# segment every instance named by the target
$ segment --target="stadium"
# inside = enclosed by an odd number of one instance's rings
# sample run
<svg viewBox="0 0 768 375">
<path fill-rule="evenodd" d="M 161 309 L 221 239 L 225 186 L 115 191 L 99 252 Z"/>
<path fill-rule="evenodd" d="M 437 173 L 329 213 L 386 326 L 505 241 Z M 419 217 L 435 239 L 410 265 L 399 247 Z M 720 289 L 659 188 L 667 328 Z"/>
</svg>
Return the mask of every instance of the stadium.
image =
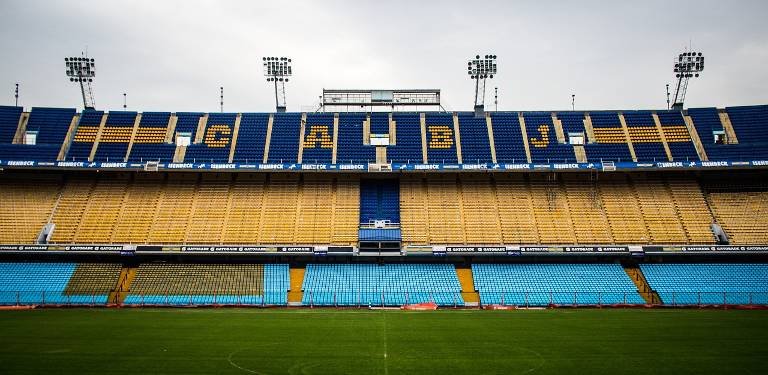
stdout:
<svg viewBox="0 0 768 375">
<path fill-rule="evenodd" d="M 293 81 L 293 58 L 264 56 L 259 61 L 276 104 L 273 111 L 225 111 L 223 86 L 219 111 L 101 110 L 95 104 L 96 57 L 84 54 L 64 59 L 67 76 L 82 96 L 82 107 L 20 106 L 16 84 L 16 105 L 0 106 L 0 336 L 0 364 L 6 373 L 330 373 L 761 373 L 765 371 L 768 288 L 768 105 L 684 106 L 685 94 L 704 71 L 704 53 L 687 49 L 675 55 L 673 92 L 664 109 L 584 110 L 572 106 L 569 110 L 512 110 L 492 108 L 485 89 L 504 68 L 502 57 L 471 52 L 466 61 L 475 101 L 462 110 L 446 110 L 441 89 L 324 89 L 315 109 L 291 110 L 286 103 L 286 86 Z"/>
</svg>

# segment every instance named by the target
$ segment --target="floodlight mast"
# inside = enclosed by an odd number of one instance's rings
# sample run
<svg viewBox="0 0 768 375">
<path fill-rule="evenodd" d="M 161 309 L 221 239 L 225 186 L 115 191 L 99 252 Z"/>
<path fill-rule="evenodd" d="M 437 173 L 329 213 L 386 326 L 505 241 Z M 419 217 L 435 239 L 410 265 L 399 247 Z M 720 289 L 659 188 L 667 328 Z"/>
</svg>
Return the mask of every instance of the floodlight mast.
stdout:
<svg viewBox="0 0 768 375">
<path fill-rule="evenodd" d="M 682 109 L 683 107 L 686 94 L 690 78 L 698 78 L 700 74 L 704 69 L 704 55 L 700 52 L 682 52 L 674 62 L 674 70 L 677 80 L 677 86 L 675 92 L 672 108 L 677 109 Z"/>
<path fill-rule="evenodd" d="M 88 58 L 86 54 L 83 53 L 81 57 L 71 57 L 65 58 L 66 69 L 66 75 L 70 78 L 70 82 L 77 82 L 80 86 L 84 109 L 95 109 L 95 100 L 91 84 L 95 76 L 95 60 L 92 58 Z M 87 87 L 87 94 L 86 91 L 86 85 Z"/>
<path fill-rule="evenodd" d="M 268 82 L 274 82 L 276 109 L 277 112 L 286 112 L 286 104 L 285 83 L 289 81 L 288 77 L 292 76 L 292 62 L 291 58 L 283 57 L 263 57 L 264 76 L 265 76 Z"/>
<path fill-rule="evenodd" d="M 475 80 L 475 102 L 474 100 L 475 115 L 479 117 L 484 115 L 484 105 L 486 81 L 488 78 L 492 79 L 497 72 L 497 64 L 496 62 L 497 56 L 492 54 L 488 54 L 481 57 L 480 55 L 476 55 L 474 59 L 468 61 L 468 74 L 471 79 Z"/>
</svg>

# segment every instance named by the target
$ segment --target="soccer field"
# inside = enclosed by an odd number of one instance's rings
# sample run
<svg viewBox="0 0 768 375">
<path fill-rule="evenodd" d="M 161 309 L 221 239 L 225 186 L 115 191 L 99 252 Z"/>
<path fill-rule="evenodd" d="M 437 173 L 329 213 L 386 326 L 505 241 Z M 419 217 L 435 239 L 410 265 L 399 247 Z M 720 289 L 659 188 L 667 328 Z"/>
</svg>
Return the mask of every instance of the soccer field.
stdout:
<svg viewBox="0 0 768 375">
<path fill-rule="evenodd" d="M 58 373 L 101 374 L 109 373 L 324 374 L 434 374 L 560 374 L 673 373 L 677 374 L 728 373 L 768 374 L 768 311 L 598 309 L 509 311 L 452 311 L 418 312 L 353 310 L 173 309 L 50 309 L 26 311 L 0 311 L 0 368 L 2 373 Z"/>
</svg>

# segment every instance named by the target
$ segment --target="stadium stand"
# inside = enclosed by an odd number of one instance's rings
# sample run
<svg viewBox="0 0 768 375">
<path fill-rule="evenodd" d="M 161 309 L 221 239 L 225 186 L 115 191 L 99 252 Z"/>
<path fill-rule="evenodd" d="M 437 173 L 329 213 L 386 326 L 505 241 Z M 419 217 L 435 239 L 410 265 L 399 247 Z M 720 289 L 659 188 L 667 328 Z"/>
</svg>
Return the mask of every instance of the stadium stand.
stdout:
<svg viewBox="0 0 768 375">
<path fill-rule="evenodd" d="M 644 300 L 637 292 L 636 287 L 619 264 L 473 264 L 474 285 L 479 292 L 481 303 L 487 305 L 545 306 L 550 305 L 580 305 L 643 304 Z"/>
<path fill-rule="evenodd" d="M 231 145 L 237 114 L 233 113 L 209 113 L 201 143 L 190 144 L 187 149 L 184 160 L 190 162 L 228 163 Z M 200 138 L 199 134 L 196 138 Z"/>
<path fill-rule="evenodd" d="M 371 128 L 370 130 L 372 134 L 389 134 L 389 113 L 381 112 L 373 112 L 370 114 L 371 124 Z M 342 116 L 346 114 L 339 114 Z"/>
<path fill-rule="evenodd" d="M 39 198 L 40 212 L 22 210 L 16 214 L 11 208 L 24 204 L 25 194 L 15 200 L 17 206 L 3 206 L 0 211 L 4 215 L 3 225 L 14 227 L 25 221 L 30 224 L 24 238 L 29 238 L 38 232 L 49 215 L 56 226 L 52 243 L 156 243 L 165 244 L 228 243 L 291 244 L 324 243 L 348 245 L 356 242 L 360 208 L 359 179 L 353 176 L 308 175 L 304 176 L 281 174 L 268 175 L 238 174 L 203 175 L 174 173 L 167 176 L 125 175 L 105 176 L 99 179 L 79 177 L 67 178 L 61 185 L 52 181 L 50 187 L 27 195 Z M 1 191 L 12 197 L 21 195 L 25 185 L 0 184 Z M 9 235 L 0 237 L 1 243 L 18 243 L 17 237 Z M 387 205 L 395 198 L 387 195 Z"/>
<path fill-rule="evenodd" d="M 89 160 L 92 149 L 98 135 L 104 113 L 103 111 L 89 110 L 84 110 L 81 115 L 75 134 L 67 154 L 66 159 L 72 161 L 85 161 Z"/>
<path fill-rule="evenodd" d="M 682 161 L 699 160 L 691 135 L 686 127 L 684 119 L 680 111 L 657 111 L 657 116 L 672 156 L 674 161 Z"/>
<path fill-rule="evenodd" d="M 263 161 L 265 145 L 266 140 L 268 123 L 270 115 L 265 113 L 243 113 L 241 119 L 240 127 L 234 157 L 237 160 L 248 163 L 258 163 Z"/>
<path fill-rule="evenodd" d="M 124 303 L 130 305 L 286 305 L 289 286 L 289 273 L 287 264 L 181 264 L 147 263 L 139 266 Z"/>
<path fill-rule="evenodd" d="M 56 160 L 61 148 L 75 113 L 75 109 L 47 108 L 32 108 L 25 131 L 36 135 L 34 144 L 25 144 L 24 139 L 19 140 L 23 143 L 12 144 L 4 135 L 0 145 L 0 158 L 16 160 L 43 160 L 47 161 Z M 12 114 L 9 119 L 5 120 L 3 126 L 10 126 L 13 121 Z M 13 126 L 15 132 L 18 125 L 18 118 Z M 13 134 L 10 139 L 13 141 Z"/>
<path fill-rule="evenodd" d="M 302 303 L 306 305 L 357 306 L 367 305 L 386 306 L 433 302 L 439 305 L 448 306 L 463 305 L 460 285 L 453 264 L 308 264 L 302 288 L 304 291 Z"/>
<path fill-rule="evenodd" d="M 588 160 L 614 161 L 618 162 L 625 161 L 632 161 L 632 156 L 626 142 L 626 137 L 619 118 L 617 112 L 593 112 L 589 113 L 593 130 L 595 143 L 585 144 L 585 150 Z"/>
<path fill-rule="evenodd" d="M 423 159 L 422 152 L 422 143 L 420 121 L 418 114 L 408 113 L 393 113 L 393 120 L 396 126 L 396 141 L 394 145 L 387 147 L 387 156 L 390 162 L 396 162 L 403 163 L 407 162 L 416 163 L 421 163 Z"/>
<path fill-rule="evenodd" d="M 334 140 L 335 136 L 334 127 L 334 115 L 329 113 L 314 113 L 312 114 L 307 114 L 302 148 L 303 152 L 302 159 L 302 163 L 331 163 L 334 146 Z M 362 122 L 365 115 L 358 115 L 358 120 L 360 131 L 360 144 L 362 144 Z M 354 124 L 357 121 L 349 121 Z"/>
<path fill-rule="evenodd" d="M 717 305 L 730 304 L 753 305 L 759 304 L 764 305 L 768 304 L 768 264 L 691 264 L 641 264 L 640 267 L 651 287 L 660 295 L 663 305 Z"/>
<path fill-rule="evenodd" d="M 492 158 L 486 118 L 476 118 L 473 113 L 461 112 L 458 116 L 462 155 L 462 163 L 466 164 L 477 163 L 486 163 L 492 161 Z"/>
<path fill-rule="evenodd" d="M 98 145 L 93 160 L 100 161 L 123 162 L 132 136 L 137 113 L 133 112 L 112 111 L 108 114 L 106 122 L 101 132 L 101 135 L 98 140 Z"/>
<path fill-rule="evenodd" d="M 552 117 L 550 112 L 524 112 L 523 114 L 532 162 L 555 162 L 559 163 L 576 162 L 574 151 L 572 146 L 558 143 L 553 123 Z"/>
<path fill-rule="evenodd" d="M 22 107 L 6 106 L 0 106 L 0 143 L 12 143 L 20 120 L 23 109 Z"/>
<path fill-rule="evenodd" d="M 650 111 L 625 111 L 623 114 L 627 125 L 627 129 L 635 151 L 636 155 L 638 161 L 667 161 L 668 159 L 663 145 L 661 136 Z"/>
<path fill-rule="evenodd" d="M 118 264 L 102 263 L 32 263 L 0 262 L 0 305 L 57 304 L 105 304 L 111 290 L 115 285 L 120 268 Z"/>
<path fill-rule="evenodd" d="M 387 220 L 392 223 L 400 223 L 399 196 L 399 188 L 397 180 L 362 180 L 360 184 L 360 224 L 366 224 L 376 220 Z"/>
<path fill-rule="evenodd" d="M 456 140 L 453 121 L 453 117 L 451 114 L 435 113 L 431 112 L 425 114 L 425 125 L 427 148 L 428 163 L 458 163 Z"/>
<path fill-rule="evenodd" d="M 339 116 L 337 152 L 336 163 L 366 163 L 375 161 L 376 157 L 375 151 L 375 147 L 364 145 L 363 140 L 364 140 L 363 121 L 365 121 L 365 115 L 350 113 L 341 113 Z M 384 132 L 374 134 L 388 134 L 388 115 L 379 113 L 371 113 L 372 128 L 370 132 L 374 133 L 373 126 L 374 119 L 378 119 L 377 131 Z"/>
<path fill-rule="evenodd" d="M 274 163 L 289 163 L 296 162 L 298 157 L 300 131 L 301 127 L 301 114 L 295 113 L 277 113 L 273 115 L 273 124 L 269 147 L 269 150 L 267 162 Z"/>
<path fill-rule="evenodd" d="M 50 218 L 56 204 L 57 198 L 61 184 L 58 176 L 52 175 L 40 174 L 35 176 L 26 176 L 22 179 L 16 180 L 12 178 L 0 178 L 0 243 L 36 243 L 37 235 Z"/>
<path fill-rule="evenodd" d="M 128 161 L 139 162 L 149 161 L 168 162 L 172 161 L 176 145 L 169 143 L 165 143 L 166 135 L 170 120 L 171 114 L 167 112 L 144 112 L 142 115 L 130 152 Z"/>
<path fill-rule="evenodd" d="M 519 120 L 517 113 L 503 112 L 491 112 L 493 131 L 494 145 L 498 162 L 513 163 L 523 163 L 527 162 L 527 158 Z"/>
</svg>

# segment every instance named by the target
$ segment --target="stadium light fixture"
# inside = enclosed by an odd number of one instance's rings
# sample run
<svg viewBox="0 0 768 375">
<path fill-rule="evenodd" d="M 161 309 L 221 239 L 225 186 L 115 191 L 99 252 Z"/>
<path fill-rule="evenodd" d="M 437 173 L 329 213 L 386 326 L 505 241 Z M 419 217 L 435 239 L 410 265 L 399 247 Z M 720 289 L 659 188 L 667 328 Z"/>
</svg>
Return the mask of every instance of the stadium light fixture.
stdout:
<svg viewBox="0 0 768 375">
<path fill-rule="evenodd" d="M 19 89 L 19 83 L 16 83 L 15 86 L 15 106 L 18 107 Z"/>
<path fill-rule="evenodd" d="M 484 112 L 485 88 L 487 79 L 493 79 L 497 72 L 497 56 L 493 54 L 487 54 L 483 56 L 477 55 L 472 59 L 468 61 L 467 71 L 469 78 L 475 81 L 475 102 L 474 104 L 476 116 L 482 116 Z"/>
<path fill-rule="evenodd" d="M 276 111 L 279 112 L 285 112 L 286 108 L 285 85 L 289 80 L 292 75 L 292 59 L 287 57 L 263 57 L 264 76 L 266 77 L 267 82 L 273 82 L 275 91 Z"/>
<path fill-rule="evenodd" d="M 674 72 L 677 79 L 677 86 L 672 107 L 676 109 L 682 109 L 687 91 L 689 80 L 691 78 L 698 78 L 704 69 L 704 55 L 700 52 L 683 52 L 678 55 L 674 62 Z"/>
<path fill-rule="evenodd" d="M 72 82 L 78 83 L 81 89 L 83 104 L 85 109 L 94 109 L 95 105 L 95 101 L 91 84 L 96 75 L 95 64 L 95 59 L 86 57 L 88 56 L 84 54 L 80 57 L 69 57 L 65 58 L 66 74 Z"/>
</svg>

